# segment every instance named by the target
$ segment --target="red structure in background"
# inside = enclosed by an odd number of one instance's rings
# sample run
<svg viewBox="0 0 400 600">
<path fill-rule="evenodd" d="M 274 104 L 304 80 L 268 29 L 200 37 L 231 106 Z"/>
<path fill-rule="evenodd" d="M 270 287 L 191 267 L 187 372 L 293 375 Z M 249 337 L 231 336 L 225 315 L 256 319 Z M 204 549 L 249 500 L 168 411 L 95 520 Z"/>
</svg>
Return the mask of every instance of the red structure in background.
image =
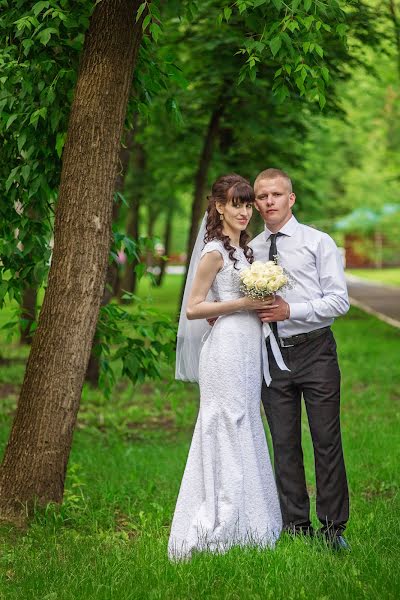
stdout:
<svg viewBox="0 0 400 600">
<path fill-rule="evenodd" d="M 371 268 L 375 267 L 375 263 L 371 259 L 371 258 L 362 254 L 358 248 L 362 239 L 361 237 L 355 234 L 346 234 L 344 241 L 346 264 L 346 268 Z"/>
<path fill-rule="evenodd" d="M 345 234 L 344 241 L 346 264 L 346 268 L 371 268 L 394 267 L 400 266 L 400 247 L 398 243 L 390 242 L 378 232 L 373 235 L 362 236 L 355 234 Z M 368 241 L 369 251 L 362 249 L 366 247 Z"/>
</svg>

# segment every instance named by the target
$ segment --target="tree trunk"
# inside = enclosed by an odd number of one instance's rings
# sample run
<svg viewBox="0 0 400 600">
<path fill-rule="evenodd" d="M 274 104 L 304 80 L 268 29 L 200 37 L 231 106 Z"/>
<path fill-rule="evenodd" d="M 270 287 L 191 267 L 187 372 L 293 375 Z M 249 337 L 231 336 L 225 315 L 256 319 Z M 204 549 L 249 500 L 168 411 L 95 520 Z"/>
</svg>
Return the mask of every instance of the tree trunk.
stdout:
<svg viewBox="0 0 400 600">
<path fill-rule="evenodd" d="M 35 321 L 36 317 L 37 292 L 37 288 L 33 287 L 26 287 L 23 294 L 21 308 L 21 319 L 27 322 L 21 326 L 20 331 L 20 343 L 23 345 L 30 345 L 32 341 L 32 334 L 30 331 L 33 322 Z"/>
<path fill-rule="evenodd" d="M 130 129 L 126 135 L 125 144 L 121 147 L 119 159 L 119 171 L 117 175 L 115 187 L 115 192 L 123 193 L 125 188 L 125 181 L 129 165 L 131 155 L 134 145 L 134 140 L 135 128 Z M 108 276 L 107 279 L 113 282 L 113 297 L 117 297 L 119 293 L 119 289 L 121 284 L 121 280 L 120 271 L 114 261 L 108 268 L 111 269 L 115 272 L 113 276 Z M 118 219 L 121 202 L 119 199 L 114 202 L 113 213 L 113 222 L 115 223 Z"/>
<path fill-rule="evenodd" d="M 122 193 L 124 189 L 125 179 L 129 164 L 129 159 L 133 144 L 133 129 L 127 132 L 125 144 L 121 146 L 119 157 L 119 170 L 116 178 L 115 191 Z M 116 294 L 119 286 L 119 271 L 116 262 L 112 261 L 107 268 L 106 283 L 102 300 L 101 306 L 107 305 Z M 99 340 L 96 334 L 93 339 L 91 352 L 85 379 L 93 387 L 97 388 L 99 383 L 100 367 L 99 357 L 95 353 L 94 349 Z M 115 223 L 118 218 L 121 201 L 114 198 L 112 214 L 112 222 Z"/>
<path fill-rule="evenodd" d="M 156 205 L 151 205 L 151 204 L 147 206 L 148 217 L 147 224 L 147 237 L 152 241 L 154 237 L 154 232 L 155 226 L 159 212 L 159 211 Z M 154 251 L 153 246 L 147 250 L 146 255 L 146 265 L 150 268 L 154 266 Z"/>
<path fill-rule="evenodd" d="M 189 264 L 192 251 L 197 237 L 200 220 L 205 210 L 205 201 L 204 197 L 207 183 L 207 177 L 208 171 L 212 158 L 214 142 L 218 134 L 220 122 L 229 100 L 228 99 L 226 90 L 228 86 L 224 85 L 211 115 L 204 142 L 195 179 L 195 184 L 191 215 L 191 222 L 187 247 L 187 264 Z M 182 300 L 186 282 L 186 274 L 185 276 L 181 296 Z"/>
<path fill-rule="evenodd" d="M 169 208 L 166 218 L 165 230 L 164 237 L 164 253 L 168 258 L 170 251 L 172 231 L 172 224 L 173 220 L 174 208 L 172 204 Z M 160 272 L 156 279 L 156 285 L 161 286 L 163 281 L 168 260 L 161 258 L 160 263 Z"/>
<path fill-rule="evenodd" d="M 139 238 L 139 212 L 142 195 L 143 176 L 146 166 L 146 157 L 143 145 L 136 141 L 134 147 L 135 165 L 137 173 L 138 186 L 136 188 L 133 197 L 128 219 L 127 232 L 128 237 L 137 241 Z M 137 277 L 135 269 L 137 261 L 134 261 L 126 266 L 125 272 L 118 290 L 118 296 L 121 300 L 124 292 L 135 293 L 137 282 Z"/>
<path fill-rule="evenodd" d="M 136 24 L 136 14 L 142 0 L 103 0 L 95 6 L 85 41 L 79 75 L 70 117 L 66 146 L 64 152 L 58 204 L 56 209 L 54 250 L 47 289 L 27 365 L 16 414 L 0 471 L 0 513 L 3 518 L 17 519 L 36 502 L 43 504 L 62 501 L 65 475 L 81 393 L 105 282 L 110 243 L 113 197 L 120 144 L 135 62 L 142 35 L 141 18 Z"/>
</svg>

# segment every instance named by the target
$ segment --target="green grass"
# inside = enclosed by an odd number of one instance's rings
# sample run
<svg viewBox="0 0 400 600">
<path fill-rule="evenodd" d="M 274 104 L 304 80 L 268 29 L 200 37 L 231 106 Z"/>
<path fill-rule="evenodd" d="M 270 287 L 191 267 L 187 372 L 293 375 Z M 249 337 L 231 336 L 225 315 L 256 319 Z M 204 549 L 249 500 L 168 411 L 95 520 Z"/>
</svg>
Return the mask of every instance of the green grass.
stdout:
<svg viewBox="0 0 400 600">
<path fill-rule="evenodd" d="M 347 269 L 346 272 L 350 274 L 355 275 L 361 278 L 376 282 L 394 286 L 400 286 L 400 268 L 386 268 L 382 269 Z"/>
<path fill-rule="evenodd" d="M 342 430 L 351 495 L 351 518 L 347 533 L 352 549 L 351 554 L 335 554 L 316 541 L 282 538 L 274 551 L 232 550 L 223 556 L 197 555 L 191 562 L 174 565 L 167 560 L 166 549 L 170 524 L 198 408 L 197 387 L 172 381 L 172 369 L 166 370 L 164 381 L 145 385 L 136 390 L 121 381 L 109 403 L 98 393 L 85 388 L 67 476 L 65 501 L 62 507 L 38 511 L 33 522 L 25 532 L 3 526 L 0 544 L 0 598 L 15 600 L 110 600 L 151 599 L 169 600 L 220 599 L 293 599 L 310 598 L 324 600 L 371 598 L 398 598 L 400 586 L 398 559 L 400 550 L 399 499 L 400 397 L 398 386 L 400 371 L 398 352 L 399 334 L 397 330 L 353 308 L 348 316 L 335 324 L 343 378 Z M 23 374 L 23 361 L 0 365 L 1 392 L 0 440 L 3 447 L 8 435 L 12 413 Z M 180 277 L 167 279 L 168 292 L 150 289 L 155 307 L 160 302 L 174 311 Z M 303 427 L 305 460 L 311 497 L 315 501 L 312 449 L 307 424 L 304 418 Z M 17 344 L 3 344 L 3 356 L 24 357 Z"/>
</svg>

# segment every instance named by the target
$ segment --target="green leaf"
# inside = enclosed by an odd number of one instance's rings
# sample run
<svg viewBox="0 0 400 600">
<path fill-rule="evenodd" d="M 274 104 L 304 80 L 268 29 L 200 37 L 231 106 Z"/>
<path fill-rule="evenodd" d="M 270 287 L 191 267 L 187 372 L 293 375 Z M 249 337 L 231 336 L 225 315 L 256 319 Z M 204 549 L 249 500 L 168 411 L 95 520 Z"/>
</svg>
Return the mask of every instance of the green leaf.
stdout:
<svg viewBox="0 0 400 600">
<path fill-rule="evenodd" d="M 275 36 L 269 43 L 270 48 L 273 55 L 275 57 L 277 53 L 278 53 L 280 49 L 282 44 L 282 40 L 280 36 Z"/>
<path fill-rule="evenodd" d="M 150 26 L 150 32 L 151 34 L 153 39 L 157 42 L 159 37 L 162 32 L 162 31 L 160 27 L 157 23 L 152 23 Z"/>
<path fill-rule="evenodd" d="M 19 171 L 20 167 L 18 166 L 14 168 L 13 168 L 10 173 L 6 181 L 5 186 L 6 192 L 8 192 L 11 186 L 14 182 L 16 173 Z"/>
<path fill-rule="evenodd" d="M 328 83 L 330 78 L 329 72 L 328 68 L 324 66 L 324 67 L 321 68 L 322 75 L 326 83 Z"/>
<path fill-rule="evenodd" d="M 310 30 L 312 24 L 314 20 L 314 16 L 312 15 L 310 15 L 303 19 L 303 21 L 305 25 L 307 30 Z"/>
<path fill-rule="evenodd" d="M 21 172 L 25 182 L 26 184 L 28 180 L 31 170 L 31 169 L 30 165 L 25 165 L 21 168 Z"/>
<path fill-rule="evenodd" d="M 27 137 L 26 133 L 24 132 L 23 132 L 19 134 L 17 140 L 18 150 L 20 153 L 26 141 Z"/>
<path fill-rule="evenodd" d="M 336 31 L 340 37 L 344 37 L 346 33 L 346 25 L 342 24 L 340 24 L 336 27 Z"/>
<path fill-rule="evenodd" d="M 49 8 L 50 4 L 50 2 L 48 1 L 40 1 L 35 4 L 34 5 L 31 10 L 32 10 L 35 16 L 37 17 L 43 9 L 45 9 Z"/>
<path fill-rule="evenodd" d="M 232 9 L 228 7 L 225 7 L 224 10 L 224 17 L 226 21 L 230 21 L 229 20 L 232 14 Z"/>
<path fill-rule="evenodd" d="M 138 21 L 142 15 L 147 5 L 147 2 L 143 2 L 140 6 L 137 12 L 136 17 L 136 22 L 138 22 Z"/>
<path fill-rule="evenodd" d="M 317 44 L 315 46 L 315 50 L 320 57 L 322 58 L 323 56 L 323 51 L 322 47 Z"/>
<path fill-rule="evenodd" d="M 136 265 L 134 270 L 139 280 L 141 279 L 146 271 L 147 268 L 145 263 L 140 263 Z"/>
<path fill-rule="evenodd" d="M 42 45 L 46 46 L 50 40 L 53 33 L 59 34 L 58 33 L 57 29 L 53 28 L 50 27 L 43 30 L 38 33 L 37 37 Z"/>
<path fill-rule="evenodd" d="M 13 122 L 17 119 L 18 115 L 19 114 L 12 114 L 8 119 L 6 125 L 6 130 L 11 126 Z"/>
<path fill-rule="evenodd" d="M 152 18 L 150 14 L 148 14 L 144 19 L 142 25 L 142 29 L 144 32 L 150 23 L 152 19 Z"/>
<path fill-rule="evenodd" d="M 312 4 L 312 0 L 304 0 L 304 8 L 307 12 L 309 10 Z"/>
<path fill-rule="evenodd" d="M 61 157 L 66 138 L 66 132 L 62 133 L 57 133 L 56 140 L 56 144 L 55 146 L 57 154 L 59 158 Z"/>
</svg>

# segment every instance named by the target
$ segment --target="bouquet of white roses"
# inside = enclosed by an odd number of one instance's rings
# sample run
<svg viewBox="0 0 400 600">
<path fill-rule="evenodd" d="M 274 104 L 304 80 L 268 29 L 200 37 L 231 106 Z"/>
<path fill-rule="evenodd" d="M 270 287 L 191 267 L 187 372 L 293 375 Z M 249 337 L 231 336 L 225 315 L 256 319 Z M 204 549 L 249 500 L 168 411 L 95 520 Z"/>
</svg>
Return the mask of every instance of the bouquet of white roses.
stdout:
<svg viewBox="0 0 400 600">
<path fill-rule="evenodd" d="M 264 263 L 260 261 L 255 261 L 247 268 L 240 271 L 241 284 L 240 289 L 245 295 L 255 299 L 263 299 L 286 287 L 290 287 L 291 281 L 288 273 L 279 265 L 273 261 L 268 261 Z"/>
</svg>

